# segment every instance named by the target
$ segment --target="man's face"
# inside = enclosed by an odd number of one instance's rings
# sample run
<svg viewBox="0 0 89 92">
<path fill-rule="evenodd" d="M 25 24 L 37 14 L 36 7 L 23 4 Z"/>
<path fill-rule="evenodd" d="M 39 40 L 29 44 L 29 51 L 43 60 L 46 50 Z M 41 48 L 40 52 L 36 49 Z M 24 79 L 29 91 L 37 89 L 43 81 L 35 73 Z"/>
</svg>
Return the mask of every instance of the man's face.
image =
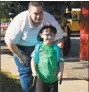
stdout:
<svg viewBox="0 0 89 92">
<path fill-rule="evenodd" d="M 29 12 L 31 20 L 35 23 L 40 24 L 40 23 L 43 18 L 43 10 L 41 6 L 35 7 L 36 6 L 32 6 L 29 8 Z"/>
</svg>

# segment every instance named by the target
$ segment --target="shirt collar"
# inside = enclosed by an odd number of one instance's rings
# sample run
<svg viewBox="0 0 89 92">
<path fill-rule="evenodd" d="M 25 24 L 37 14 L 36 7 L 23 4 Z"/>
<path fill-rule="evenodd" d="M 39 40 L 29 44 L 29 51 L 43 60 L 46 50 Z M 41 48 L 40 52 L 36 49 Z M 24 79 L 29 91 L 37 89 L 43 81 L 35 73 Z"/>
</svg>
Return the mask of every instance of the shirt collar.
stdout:
<svg viewBox="0 0 89 92">
<path fill-rule="evenodd" d="M 27 19 L 29 24 L 29 27 L 32 28 L 34 27 L 32 23 L 31 18 L 29 16 L 29 12 L 28 10 L 28 15 Z"/>
</svg>

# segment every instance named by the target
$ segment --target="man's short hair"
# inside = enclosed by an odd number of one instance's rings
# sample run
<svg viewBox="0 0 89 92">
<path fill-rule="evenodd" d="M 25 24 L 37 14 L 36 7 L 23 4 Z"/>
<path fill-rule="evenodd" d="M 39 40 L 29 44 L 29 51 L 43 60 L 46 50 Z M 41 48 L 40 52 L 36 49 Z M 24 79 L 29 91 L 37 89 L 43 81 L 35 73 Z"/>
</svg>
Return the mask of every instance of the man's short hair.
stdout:
<svg viewBox="0 0 89 92">
<path fill-rule="evenodd" d="M 28 9 L 31 5 L 32 6 L 38 7 L 39 6 L 43 7 L 43 3 L 40 1 L 31 1 L 28 6 Z"/>
</svg>

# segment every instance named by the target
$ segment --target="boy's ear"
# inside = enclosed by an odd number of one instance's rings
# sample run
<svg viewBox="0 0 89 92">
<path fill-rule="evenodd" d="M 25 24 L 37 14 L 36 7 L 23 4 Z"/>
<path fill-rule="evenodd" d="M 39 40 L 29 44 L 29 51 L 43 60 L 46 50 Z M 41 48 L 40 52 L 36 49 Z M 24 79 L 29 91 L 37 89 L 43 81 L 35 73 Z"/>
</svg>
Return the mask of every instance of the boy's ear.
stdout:
<svg viewBox="0 0 89 92">
<path fill-rule="evenodd" d="M 39 33 L 39 35 L 42 39 L 43 38 L 41 33 Z"/>
</svg>

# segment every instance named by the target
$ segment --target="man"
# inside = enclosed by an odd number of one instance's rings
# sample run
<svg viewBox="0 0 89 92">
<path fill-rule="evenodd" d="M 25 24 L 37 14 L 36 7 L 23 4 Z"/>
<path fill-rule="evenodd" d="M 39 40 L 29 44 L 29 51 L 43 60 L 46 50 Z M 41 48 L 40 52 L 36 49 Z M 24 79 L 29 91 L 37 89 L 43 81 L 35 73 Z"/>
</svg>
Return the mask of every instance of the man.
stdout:
<svg viewBox="0 0 89 92">
<path fill-rule="evenodd" d="M 20 80 L 23 92 L 27 92 L 25 91 L 28 90 L 29 86 L 31 86 L 32 82 L 31 70 L 30 63 L 30 58 L 31 60 L 30 56 L 33 50 L 35 45 L 40 42 L 37 40 L 37 36 L 39 32 L 39 31 L 42 27 L 42 26 L 48 22 L 49 22 L 54 26 L 56 27 L 57 31 L 57 35 L 55 39 L 56 43 L 62 48 L 63 46 L 63 42 L 62 40 L 63 36 L 63 32 L 58 23 L 54 18 L 53 16 L 48 13 L 44 11 L 43 10 L 42 3 L 40 2 L 33 1 L 35 2 L 30 2 L 28 8 L 28 10 L 21 13 L 16 16 L 11 23 L 8 28 L 6 32 L 5 39 L 5 41 L 7 45 L 10 50 L 14 55 L 14 59 L 18 68 Z M 28 91 L 31 92 L 31 90 Z"/>
</svg>

